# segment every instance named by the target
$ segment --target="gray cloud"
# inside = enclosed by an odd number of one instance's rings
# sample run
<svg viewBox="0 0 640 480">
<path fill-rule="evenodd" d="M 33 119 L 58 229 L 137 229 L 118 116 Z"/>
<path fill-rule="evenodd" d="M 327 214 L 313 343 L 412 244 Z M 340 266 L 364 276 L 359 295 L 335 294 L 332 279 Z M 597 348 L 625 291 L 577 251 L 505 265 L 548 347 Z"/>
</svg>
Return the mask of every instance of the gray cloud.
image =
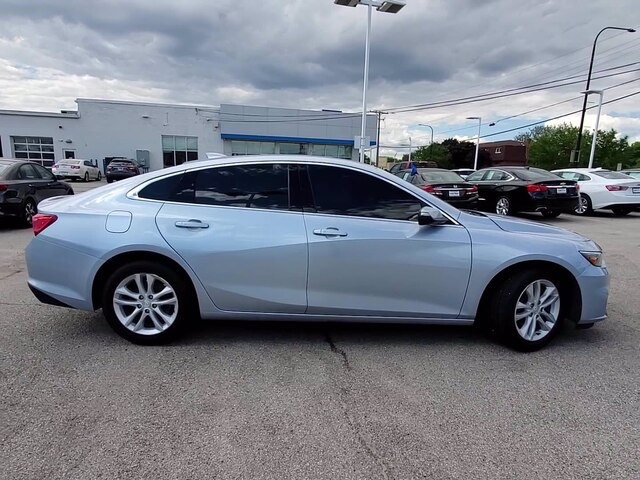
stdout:
<svg viewBox="0 0 640 480">
<path fill-rule="evenodd" d="M 68 100 L 80 95 L 102 97 L 108 95 L 169 101 L 217 104 L 222 101 L 234 101 L 233 94 L 260 104 L 307 107 L 358 109 L 362 77 L 363 42 L 366 9 L 334 6 L 332 0 L 195 0 L 179 2 L 164 0 L 67 0 L 61 3 L 42 0 L 3 0 L 0 22 L 0 59 L 7 65 L 18 66 L 23 79 L 49 81 L 48 89 L 62 94 L 46 104 L 69 109 Z M 510 87 L 585 71 L 589 47 L 596 32 L 605 24 L 640 24 L 640 19 L 628 20 L 636 10 L 636 0 L 593 0 L 576 9 L 571 2 L 556 0 L 537 2 L 521 0 L 407 0 L 408 6 L 396 16 L 374 12 L 370 80 L 370 103 L 375 106 L 398 106 Z M 622 51 L 629 38 L 614 33 L 602 37 L 603 49 L 612 48 L 599 64 L 604 68 L 634 60 L 633 48 Z M 21 92 L 20 98 L 0 96 L 11 107 L 42 103 L 42 90 L 36 92 L 31 81 L 11 86 L 11 92 Z M 64 83 L 64 75 L 73 75 L 75 81 Z M 496 102 L 491 109 L 507 108 Z M 476 109 L 489 109 L 489 105 L 477 105 Z M 555 93 L 546 96 L 553 101 Z"/>
</svg>

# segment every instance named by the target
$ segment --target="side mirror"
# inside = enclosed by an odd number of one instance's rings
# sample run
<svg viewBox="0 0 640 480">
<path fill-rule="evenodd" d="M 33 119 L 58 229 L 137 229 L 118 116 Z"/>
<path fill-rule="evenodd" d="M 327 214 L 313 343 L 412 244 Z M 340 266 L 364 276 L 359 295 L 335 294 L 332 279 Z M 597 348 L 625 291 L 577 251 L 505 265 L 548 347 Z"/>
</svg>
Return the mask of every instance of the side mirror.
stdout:
<svg viewBox="0 0 640 480">
<path fill-rule="evenodd" d="M 426 206 L 421 209 L 419 213 L 418 220 L 419 225 L 428 225 L 433 226 L 446 224 L 448 222 L 447 218 L 443 215 L 441 211 L 433 207 Z"/>
</svg>

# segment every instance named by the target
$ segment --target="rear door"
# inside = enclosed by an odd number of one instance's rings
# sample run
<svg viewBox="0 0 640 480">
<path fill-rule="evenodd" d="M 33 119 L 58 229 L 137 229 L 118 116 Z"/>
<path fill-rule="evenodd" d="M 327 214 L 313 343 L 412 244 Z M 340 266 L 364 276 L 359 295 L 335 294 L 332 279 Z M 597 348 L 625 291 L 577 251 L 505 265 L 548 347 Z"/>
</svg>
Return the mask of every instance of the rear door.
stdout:
<svg viewBox="0 0 640 480">
<path fill-rule="evenodd" d="M 465 228 L 454 224 L 432 227 L 418 226 L 417 215 L 424 202 L 391 182 L 371 174 L 340 166 L 308 165 L 308 171 L 314 207 L 305 212 L 305 221 L 309 243 L 308 313 L 363 316 L 440 318 L 455 319 L 458 315 L 465 295 L 471 267 L 471 249 L 470 238 Z"/>
<path fill-rule="evenodd" d="M 258 163 L 252 164 L 212 167 L 185 174 L 167 202 L 163 205 L 156 218 L 157 226 L 167 242 L 191 267 L 200 279 L 215 305 L 222 310 L 238 312 L 304 313 L 307 307 L 306 289 L 308 252 L 307 238 L 302 211 L 290 210 L 289 165 L 281 163 Z M 139 196 L 155 196 L 143 190 Z"/>
<path fill-rule="evenodd" d="M 33 165 L 37 172 L 40 176 L 43 181 L 46 182 L 45 191 L 46 198 L 57 196 L 65 195 L 68 193 L 68 189 L 66 185 L 62 182 L 57 179 L 50 171 L 43 167 L 39 165 Z"/>
<path fill-rule="evenodd" d="M 48 198 L 47 189 L 48 191 L 47 181 L 41 178 L 33 164 L 21 164 L 18 169 L 16 178 L 21 186 L 22 198 L 29 196 L 33 197 L 36 202 L 37 203 L 46 198 Z"/>
</svg>

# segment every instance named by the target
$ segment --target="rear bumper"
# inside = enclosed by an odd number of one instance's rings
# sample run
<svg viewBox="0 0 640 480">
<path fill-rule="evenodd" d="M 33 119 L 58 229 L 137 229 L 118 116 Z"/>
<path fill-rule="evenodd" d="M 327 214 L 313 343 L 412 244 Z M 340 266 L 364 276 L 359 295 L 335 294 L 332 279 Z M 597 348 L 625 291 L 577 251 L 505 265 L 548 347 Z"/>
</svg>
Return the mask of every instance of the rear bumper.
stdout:
<svg viewBox="0 0 640 480">
<path fill-rule="evenodd" d="M 457 208 L 462 209 L 476 209 L 478 206 L 478 195 L 470 198 L 466 198 L 460 199 L 451 198 L 444 200 L 451 205 Z"/>
<path fill-rule="evenodd" d="M 21 203 L 9 203 L 3 202 L 5 203 L 0 203 L 0 218 L 5 217 L 16 217 L 20 215 L 21 211 Z"/>
<path fill-rule="evenodd" d="M 112 173 L 110 172 L 105 175 L 106 179 L 109 180 L 119 180 L 133 177 L 139 175 L 136 173 L 128 173 L 122 172 Z"/>
<path fill-rule="evenodd" d="M 49 295 L 35 287 L 30 283 L 28 281 L 28 286 L 31 291 L 34 295 L 41 303 L 69 308 L 74 308 L 64 303 Z"/>
<path fill-rule="evenodd" d="M 532 199 L 530 206 L 531 211 L 551 210 L 570 213 L 574 211 L 578 204 L 578 196 L 573 197 L 559 198 Z"/>
</svg>

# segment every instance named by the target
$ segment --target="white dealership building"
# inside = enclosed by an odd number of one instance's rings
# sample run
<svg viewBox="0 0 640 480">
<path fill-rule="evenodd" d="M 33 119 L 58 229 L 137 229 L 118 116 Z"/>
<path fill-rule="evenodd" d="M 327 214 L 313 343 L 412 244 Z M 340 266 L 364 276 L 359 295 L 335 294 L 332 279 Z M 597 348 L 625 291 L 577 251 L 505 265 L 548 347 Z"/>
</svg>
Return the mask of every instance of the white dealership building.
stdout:
<svg viewBox="0 0 640 480">
<path fill-rule="evenodd" d="M 205 157 L 207 153 L 222 153 L 226 155 L 261 154 L 298 154 L 336 157 L 358 160 L 358 153 L 354 146 L 354 138 L 360 136 L 361 118 L 360 113 L 345 113 L 333 110 L 303 110 L 228 104 L 209 106 L 168 104 L 89 99 L 76 99 L 76 110 L 63 110 L 59 113 L 10 110 L 0 110 L 0 157 L 32 159 L 50 167 L 56 161 L 66 158 L 78 158 L 96 161 L 101 168 L 113 157 L 133 158 L 151 171 Z M 366 132 L 372 146 L 376 144 L 376 115 L 368 115 Z"/>
</svg>

